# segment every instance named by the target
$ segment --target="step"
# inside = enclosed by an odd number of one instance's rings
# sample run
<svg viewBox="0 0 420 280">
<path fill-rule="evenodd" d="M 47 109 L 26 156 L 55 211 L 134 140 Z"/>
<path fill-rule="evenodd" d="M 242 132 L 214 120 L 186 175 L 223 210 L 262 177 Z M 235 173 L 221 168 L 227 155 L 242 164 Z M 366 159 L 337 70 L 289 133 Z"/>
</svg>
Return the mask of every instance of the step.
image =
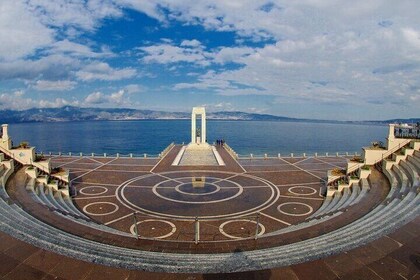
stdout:
<svg viewBox="0 0 420 280">
<path fill-rule="evenodd" d="M 108 250 L 113 249 L 111 245 L 104 244 L 98 243 L 94 241 L 89 240 L 64 232 L 53 227 L 47 225 L 31 216 L 20 208 L 15 205 L 10 205 L 4 218 L 9 219 L 9 224 L 13 224 L 14 228 L 23 228 L 22 232 L 27 233 L 29 228 L 30 233 L 25 236 L 36 237 L 45 241 L 50 241 L 58 238 L 58 243 L 60 246 L 67 245 L 64 250 L 69 250 L 70 247 L 72 251 L 76 249 L 80 252 L 89 252 L 89 250 L 92 250 L 92 245 L 98 245 L 101 247 L 107 248 Z M 19 217 L 19 223 L 14 222 L 16 221 L 15 217 Z M 0 207 L 4 206 L 4 204 L 0 202 Z M 11 216 L 10 213 L 14 213 Z M 101 254 L 105 254 L 102 251 Z"/>
<path fill-rule="evenodd" d="M 44 187 L 45 186 L 41 183 L 37 185 L 37 193 L 39 197 L 43 204 L 44 204 L 49 207 L 54 207 L 50 202 L 46 196 Z"/>
<path fill-rule="evenodd" d="M 351 205 L 351 204 L 356 198 L 360 193 L 360 188 L 359 183 L 353 183 L 351 187 L 351 195 L 347 201 L 343 204 L 342 209 L 347 208 Z"/>
<path fill-rule="evenodd" d="M 54 208 L 64 212 L 68 212 L 67 211 L 66 209 L 61 207 L 61 206 L 56 200 L 53 193 L 52 189 L 45 187 L 46 191 L 47 191 L 46 196 L 49 201 L 54 207 Z"/>
<path fill-rule="evenodd" d="M 4 187 L 2 186 L 0 186 L 0 198 L 8 199 L 9 197 L 9 196 L 6 191 Z"/>
<path fill-rule="evenodd" d="M 340 200 L 330 211 L 331 212 L 337 211 L 338 210 L 342 208 L 342 207 L 350 197 L 351 193 L 348 187 L 343 190 L 343 194 Z"/>
<path fill-rule="evenodd" d="M 399 217 L 417 212 L 409 206 L 413 205 L 418 207 L 418 199 L 413 203 L 399 206 L 403 209 L 397 212 L 392 211 L 380 212 L 378 216 L 383 214 L 384 218 L 388 216 L 388 219 L 384 219 L 383 223 L 373 223 L 366 221 L 369 226 L 357 225 L 350 230 L 339 232 L 335 232 L 322 236 L 322 240 L 315 238 L 308 241 L 301 241 L 299 245 L 293 244 L 276 248 L 272 248 L 269 253 L 265 250 L 256 251 L 254 254 L 246 252 L 248 257 L 253 260 L 253 256 L 259 257 L 263 257 L 266 265 L 271 261 L 276 262 L 283 259 L 295 259 L 303 254 L 307 255 L 309 253 L 327 251 L 332 249 L 343 248 L 350 242 L 341 242 L 346 236 L 342 234 L 346 234 L 359 242 L 359 238 L 368 238 L 365 236 L 374 236 L 378 234 L 378 229 L 390 228 L 393 224 L 389 222 L 389 218 Z M 191 256 L 181 254 L 177 254 L 178 264 L 175 260 L 175 267 L 179 269 L 184 269 L 193 264 L 192 260 L 207 260 L 201 265 L 208 268 L 212 262 L 220 262 L 221 257 L 216 254 L 208 256 L 208 255 L 199 256 L 195 255 Z M 157 253 L 148 254 L 144 252 L 133 252 L 133 257 L 119 255 L 115 255 L 111 260 L 119 259 L 123 262 L 133 262 L 133 264 L 139 263 L 137 258 L 134 257 L 134 253 L 147 258 L 143 260 L 141 266 L 144 263 L 152 264 L 148 256 L 154 254 L 158 259 L 163 257 Z M 97 256 L 101 257 L 107 255 L 103 251 L 100 243 L 99 246 L 94 248 L 91 252 L 92 257 Z M 173 264 L 172 260 L 166 259 L 169 264 L 165 267 L 169 269 Z M 127 250 L 127 253 L 121 250 L 117 252 L 132 254 L 132 250 Z M 333 244 L 336 239 L 340 240 L 339 244 Z M 284 257 L 278 254 L 288 252 Z M 302 252 L 302 246 L 307 249 Z M 184 264 L 184 260 L 191 263 Z M 396 224 L 402 219 L 397 219 Z M 180 265 L 179 260 L 183 260 Z M 411 211 L 403 211 L 406 209 Z M 171 257 L 169 254 L 167 258 Z M 91 259 L 97 259 L 95 257 Z"/>
<path fill-rule="evenodd" d="M 394 164 L 393 169 L 397 175 L 400 179 L 401 185 L 400 193 L 404 194 L 408 190 L 410 186 L 409 185 L 409 181 L 404 171 L 402 171 L 399 165 L 395 165 Z"/>
<path fill-rule="evenodd" d="M 68 206 L 70 208 L 74 211 L 73 212 L 82 217 L 91 220 L 89 219 L 92 219 L 87 216 L 75 206 L 71 198 L 69 197 L 64 197 L 63 199 L 64 201 Z"/>
<path fill-rule="evenodd" d="M 390 191 L 389 191 L 385 200 L 389 200 L 396 197 L 399 193 L 400 192 L 400 188 L 399 183 L 393 170 L 389 169 L 389 170 L 384 169 L 383 172 L 386 176 L 390 182 Z"/>
<path fill-rule="evenodd" d="M 319 213 L 321 213 L 327 206 L 328 208 L 328 206 L 332 200 L 332 197 L 326 197 L 323 202 L 323 203 L 319 209 L 317 211 L 307 218 L 308 219 L 310 219 L 319 215 Z"/>
<path fill-rule="evenodd" d="M 406 159 L 416 167 L 418 173 L 419 172 L 420 174 L 420 159 L 418 159 L 412 156 L 410 156 Z"/>
<path fill-rule="evenodd" d="M 34 190 L 36 182 L 36 179 L 34 178 L 28 178 L 26 186 L 26 190 Z"/>
<path fill-rule="evenodd" d="M 43 205 L 45 205 L 45 204 L 40 198 L 38 194 L 36 193 L 35 188 L 31 189 L 28 189 L 28 192 L 32 199 L 38 203 L 39 203 Z"/>
<path fill-rule="evenodd" d="M 411 210 L 410 206 L 411 207 L 416 206 L 418 212 L 419 208 L 417 204 L 419 196 L 415 199 L 411 199 L 411 201 L 407 199 L 404 203 L 400 203 L 396 200 L 393 205 L 393 207 L 391 206 L 386 207 L 382 205 L 379 206 L 380 211 L 377 211 L 375 215 L 370 215 L 369 217 L 362 220 L 358 220 L 349 225 L 332 232 L 332 235 L 334 235 L 340 240 L 341 240 L 340 244 L 345 244 L 346 242 L 343 243 L 342 240 L 346 240 L 347 236 L 351 237 L 353 235 L 360 235 L 364 236 L 368 230 L 372 230 L 372 232 L 375 232 L 375 228 L 379 223 L 372 222 L 377 219 L 380 218 L 381 223 L 379 229 L 382 229 L 382 226 L 386 227 L 390 222 L 388 218 L 397 212 L 401 215 L 405 214 L 406 210 Z M 324 241 L 328 242 L 332 242 L 331 235 L 326 234 L 318 238 L 313 238 L 317 240 L 318 244 Z M 402 210 L 399 209 L 402 208 Z"/>
<path fill-rule="evenodd" d="M 398 182 L 392 170 L 390 169 L 383 169 L 383 172 L 384 174 L 387 178 L 390 183 L 391 188 L 392 187 L 396 187 L 398 184 Z"/>
<path fill-rule="evenodd" d="M 404 211 L 398 210 L 398 213 L 394 213 L 397 208 L 393 208 L 394 207 L 387 209 L 386 215 L 387 214 L 392 217 L 393 217 L 399 213 L 402 215 L 406 212 Z M 408 197 L 413 197 L 413 192 L 410 192 L 408 196 L 403 200 L 405 204 L 408 200 L 409 202 Z M 412 206 L 417 207 L 418 207 L 418 204 L 412 204 Z M 402 207 L 403 204 L 398 203 L 398 206 L 401 207 Z M 365 234 L 365 230 L 364 229 L 363 234 Z M 395 200 L 396 201 L 395 203 L 399 201 Z M 389 220 L 388 218 L 387 222 Z M 379 213 L 382 214 L 384 213 Z M 329 240 L 331 240 L 330 238 Z M 357 235 L 357 232 L 356 233 Z"/>
<path fill-rule="evenodd" d="M 39 226 L 43 227 L 41 229 L 43 233 L 43 235 L 45 231 L 45 234 L 49 232 L 46 232 L 47 229 L 52 229 L 53 232 L 62 232 L 62 231 L 54 227 L 48 226 L 44 228 L 43 222 L 39 220 L 32 216 L 16 205 L 10 205 L 11 209 L 12 208 L 20 214 L 18 215 L 20 215 L 26 219 L 29 219 L 31 222 L 30 226 L 31 225 L 35 226 Z M 75 237 L 81 240 L 87 240 L 83 238 L 69 233 L 63 232 L 64 233 L 73 237 Z M 66 218 L 69 217 L 61 214 L 59 214 Z M 14 217 L 17 215 L 15 214 L 11 216 Z M 92 241 L 88 240 L 90 242 L 94 242 L 96 241 Z"/>
<path fill-rule="evenodd" d="M 339 192 L 336 192 L 333 199 L 329 205 L 320 213 L 319 212 L 318 216 L 323 215 L 330 212 L 335 206 L 336 205 L 337 205 L 340 200 L 342 196 L 343 195 Z"/>
<path fill-rule="evenodd" d="M 411 182 L 411 187 L 416 186 L 419 184 L 419 177 L 416 168 L 408 161 L 406 160 L 401 162 L 401 165 L 406 171 L 409 176 L 409 178 Z"/>
<path fill-rule="evenodd" d="M 56 192 L 54 197 L 58 204 L 60 204 L 60 207 L 66 211 L 64 212 L 66 212 L 73 215 L 79 215 L 72 210 L 67 204 L 62 197 L 62 195 L 60 191 L 59 191 L 57 192 Z"/>
<path fill-rule="evenodd" d="M 407 183 L 407 187 L 411 187 L 413 183 L 412 177 L 410 173 L 409 172 L 408 167 L 405 163 L 405 160 L 401 160 L 399 165 L 398 166 L 398 167 L 403 174 L 404 178 L 405 178 Z"/>
<path fill-rule="evenodd" d="M 360 193 L 359 194 L 350 205 L 351 206 L 352 206 L 360 202 L 367 194 L 370 189 L 369 184 L 367 179 L 361 179 L 362 183 L 362 189 Z"/>
<path fill-rule="evenodd" d="M 336 217 L 344 213 L 339 211 L 332 214 L 333 215 L 324 216 L 320 218 L 314 218 L 308 221 L 305 221 L 298 224 L 295 224 L 279 230 L 265 234 L 263 235 L 266 236 L 272 236 L 285 233 L 299 230 L 310 227 L 315 225 L 326 221 Z"/>
</svg>

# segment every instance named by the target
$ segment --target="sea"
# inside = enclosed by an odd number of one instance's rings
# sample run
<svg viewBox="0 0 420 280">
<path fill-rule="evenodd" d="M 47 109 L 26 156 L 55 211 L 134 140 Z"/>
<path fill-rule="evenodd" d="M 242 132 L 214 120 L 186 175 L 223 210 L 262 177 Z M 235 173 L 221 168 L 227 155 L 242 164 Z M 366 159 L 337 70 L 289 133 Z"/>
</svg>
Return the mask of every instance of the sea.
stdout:
<svg viewBox="0 0 420 280">
<path fill-rule="evenodd" d="M 145 154 L 149 156 L 156 156 L 172 142 L 178 144 L 191 142 L 191 120 L 136 120 L 134 121 L 93 121 L 71 122 L 29 123 L 9 124 L 9 131 L 15 146 L 25 140 L 32 146 L 36 147 L 37 152 L 47 153 L 98 154 L 116 155 L 114 154 L 141 156 Z M 282 155 L 286 156 L 292 153 L 297 156 L 305 153 L 309 155 L 316 153 L 360 153 L 362 147 L 367 146 L 373 141 L 385 141 L 389 127 L 381 125 L 291 122 L 267 121 L 229 121 L 207 120 L 207 139 L 210 144 L 221 138 L 241 156 L 247 156 L 251 153 L 255 156 L 267 155 L 272 156 Z"/>
</svg>

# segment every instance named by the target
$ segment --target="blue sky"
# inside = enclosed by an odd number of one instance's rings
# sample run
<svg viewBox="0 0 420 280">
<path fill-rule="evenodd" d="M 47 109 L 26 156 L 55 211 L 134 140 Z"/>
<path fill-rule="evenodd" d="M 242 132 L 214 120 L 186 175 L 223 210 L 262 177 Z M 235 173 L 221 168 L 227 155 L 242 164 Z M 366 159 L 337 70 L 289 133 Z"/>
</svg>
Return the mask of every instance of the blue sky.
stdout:
<svg viewBox="0 0 420 280">
<path fill-rule="evenodd" d="M 420 6 L 417 1 L 364 0 L 346 1 L 321 0 L 283 1 L 261 1 L 233 0 L 229 1 L 185 0 L 143 1 L 137 0 L 1 0 L 0 8 L 0 109 L 18 109 L 57 107 L 68 105 L 87 107 L 120 107 L 172 111 L 190 111 L 192 106 L 204 105 L 210 111 L 234 110 L 306 118 L 353 120 L 420 117 Z"/>
</svg>

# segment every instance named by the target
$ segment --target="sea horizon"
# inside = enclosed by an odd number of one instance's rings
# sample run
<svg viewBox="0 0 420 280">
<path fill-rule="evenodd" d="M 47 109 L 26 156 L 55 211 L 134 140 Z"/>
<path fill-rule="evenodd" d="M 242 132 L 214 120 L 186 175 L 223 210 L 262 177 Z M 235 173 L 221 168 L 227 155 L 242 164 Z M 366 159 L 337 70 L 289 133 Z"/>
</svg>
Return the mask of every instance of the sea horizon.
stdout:
<svg viewBox="0 0 420 280">
<path fill-rule="evenodd" d="M 173 142 L 177 144 L 188 144 L 190 140 L 190 119 L 148 120 L 103 120 L 81 121 L 51 122 L 15 123 L 9 124 L 10 132 L 16 146 L 23 141 L 27 141 L 31 146 L 35 146 L 38 152 L 42 153 L 103 154 L 114 155 L 118 154 L 127 156 L 131 154 L 139 156 L 146 154 L 150 156 L 156 156 L 166 147 Z M 286 156 L 294 153 L 295 155 L 310 154 L 360 153 L 362 147 L 367 146 L 374 141 L 385 141 L 388 126 L 372 124 L 330 123 L 247 120 L 207 120 L 208 128 L 208 143 L 212 143 L 219 139 L 223 139 L 241 156 L 249 156 L 251 153 L 256 156 L 262 156 L 266 154 L 273 156 L 281 155 Z"/>
</svg>

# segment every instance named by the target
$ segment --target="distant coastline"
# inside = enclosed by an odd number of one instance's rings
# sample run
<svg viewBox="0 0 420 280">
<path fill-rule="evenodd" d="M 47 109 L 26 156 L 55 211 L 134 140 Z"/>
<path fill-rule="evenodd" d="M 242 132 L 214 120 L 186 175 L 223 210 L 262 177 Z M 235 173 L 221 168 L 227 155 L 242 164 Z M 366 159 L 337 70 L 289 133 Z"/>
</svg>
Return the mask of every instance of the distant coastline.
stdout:
<svg viewBox="0 0 420 280">
<path fill-rule="evenodd" d="M 61 122 L 94 121 L 127 121 L 150 120 L 190 120 L 190 113 L 180 112 L 172 112 L 118 108 L 84 108 L 78 107 L 66 106 L 59 108 L 30 109 L 21 111 L 9 110 L 4 110 L 0 111 L 0 122 L 5 123 Z M 218 112 L 212 112 L 207 114 L 207 120 L 228 121 L 270 121 L 293 122 L 320 123 L 375 125 L 386 125 L 390 123 L 413 123 L 420 122 L 420 118 L 380 120 L 352 121 L 324 120 L 315 119 L 293 118 L 264 114 L 250 113 L 235 111 L 222 111 Z"/>
</svg>

